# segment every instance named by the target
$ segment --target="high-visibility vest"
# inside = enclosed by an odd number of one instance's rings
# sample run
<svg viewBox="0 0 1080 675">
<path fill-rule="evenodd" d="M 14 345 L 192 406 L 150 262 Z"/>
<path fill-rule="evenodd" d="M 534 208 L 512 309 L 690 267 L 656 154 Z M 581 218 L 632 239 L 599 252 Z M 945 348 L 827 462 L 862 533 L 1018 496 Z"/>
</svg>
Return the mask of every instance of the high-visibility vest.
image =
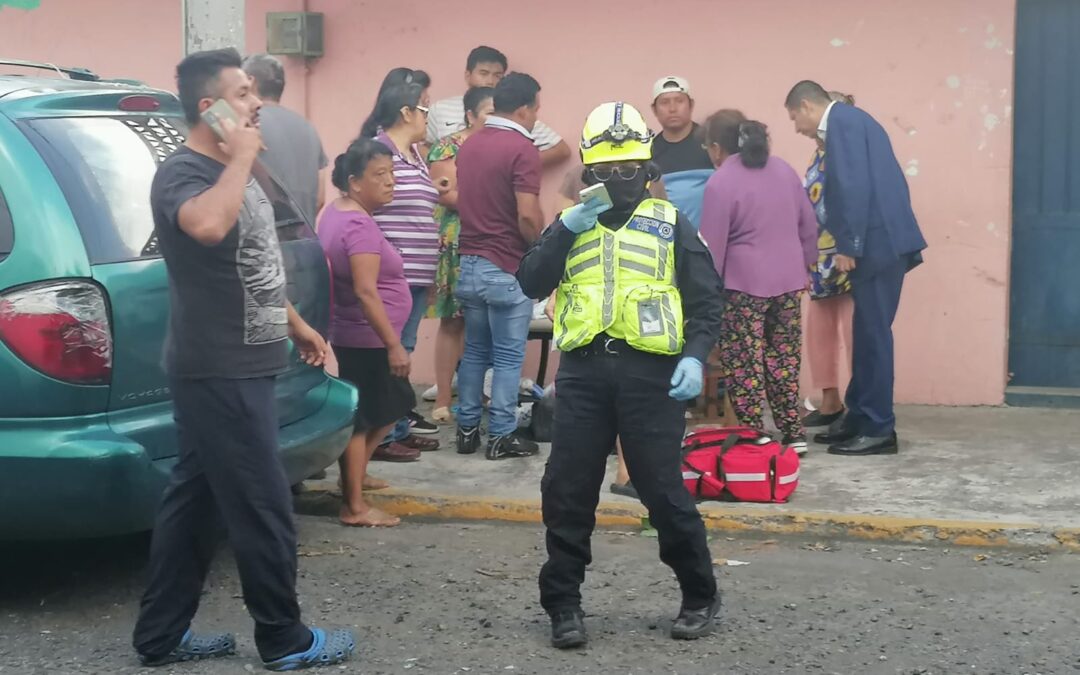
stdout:
<svg viewBox="0 0 1080 675">
<path fill-rule="evenodd" d="M 567 258 L 564 275 L 557 292 L 554 326 L 555 344 L 562 351 L 571 351 L 586 345 L 602 332 L 613 338 L 622 339 L 636 349 L 654 354 L 673 355 L 681 353 L 684 343 L 681 294 L 675 283 L 675 231 L 677 211 L 675 206 L 664 200 L 646 199 L 637 208 L 627 223 L 615 232 L 599 224 L 588 231 L 578 235 Z"/>
</svg>

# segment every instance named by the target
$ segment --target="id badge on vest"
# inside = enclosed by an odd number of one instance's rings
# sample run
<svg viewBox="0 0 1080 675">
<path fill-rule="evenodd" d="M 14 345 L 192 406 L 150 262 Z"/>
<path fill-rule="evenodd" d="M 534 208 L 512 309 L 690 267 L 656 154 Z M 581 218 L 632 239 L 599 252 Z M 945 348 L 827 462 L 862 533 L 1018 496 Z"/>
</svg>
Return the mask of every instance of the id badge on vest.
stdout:
<svg viewBox="0 0 1080 675">
<path fill-rule="evenodd" d="M 643 337 L 651 337 L 662 336 L 664 332 L 663 322 L 661 314 L 661 305 L 659 299 L 649 299 L 638 302 L 639 334 Z"/>
</svg>

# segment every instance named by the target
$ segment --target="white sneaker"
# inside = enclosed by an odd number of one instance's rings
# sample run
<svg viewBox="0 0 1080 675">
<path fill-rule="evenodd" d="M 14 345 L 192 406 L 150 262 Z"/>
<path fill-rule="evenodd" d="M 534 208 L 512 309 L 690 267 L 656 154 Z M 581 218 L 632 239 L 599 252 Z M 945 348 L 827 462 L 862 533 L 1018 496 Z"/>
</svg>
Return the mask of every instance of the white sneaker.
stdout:
<svg viewBox="0 0 1080 675">
<path fill-rule="evenodd" d="M 433 402 L 437 399 L 438 391 L 437 385 L 434 385 L 421 394 L 424 401 Z M 452 389 L 456 394 L 458 381 L 456 372 L 452 380 Z"/>
</svg>

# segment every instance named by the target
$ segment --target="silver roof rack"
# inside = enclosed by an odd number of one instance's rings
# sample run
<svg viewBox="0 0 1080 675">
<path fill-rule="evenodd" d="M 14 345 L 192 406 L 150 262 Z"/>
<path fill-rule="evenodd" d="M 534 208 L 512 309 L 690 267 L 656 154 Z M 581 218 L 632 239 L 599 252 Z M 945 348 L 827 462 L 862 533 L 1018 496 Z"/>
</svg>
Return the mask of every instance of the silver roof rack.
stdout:
<svg viewBox="0 0 1080 675">
<path fill-rule="evenodd" d="M 73 80 L 93 82 L 102 80 L 98 75 L 87 69 L 83 68 L 77 68 L 63 67 L 50 63 L 39 62 L 11 59 L 4 59 L 0 58 L 0 66 L 12 66 L 37 69 L 42 70 L 49 70 Z"/>
</svg>

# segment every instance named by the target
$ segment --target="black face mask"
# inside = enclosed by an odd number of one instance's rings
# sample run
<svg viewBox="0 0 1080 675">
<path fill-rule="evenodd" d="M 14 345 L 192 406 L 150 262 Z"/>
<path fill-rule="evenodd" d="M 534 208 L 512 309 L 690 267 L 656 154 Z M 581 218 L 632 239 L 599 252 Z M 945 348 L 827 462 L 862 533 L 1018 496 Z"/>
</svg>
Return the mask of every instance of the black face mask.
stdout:
<svg viewBox="0 0 1080 675">
<path fill-rule="evenodd" d="M 623 180 L 617 174 L 607 181 L 603 182 L 612 200 L 612 208 L 600 215 L 599 219 L 602 223 L 609 224 L 626 220 L 633 211 L 647 195 L 647 186 L 650 178 L 647 171 L 641 169 L 632 180 Z M 586 184 L 596 184 L 596 179 L 586 170 L 583 177 Z"/>
<path fill-rule="evenodd" d="M 613 202 L 612 211 L 621 212 L 632 211 L 646 197 L 648 177 L 642 169 L 632 180 L 623 180 L 616 175 L 604 183 Z"/>
</svg>

